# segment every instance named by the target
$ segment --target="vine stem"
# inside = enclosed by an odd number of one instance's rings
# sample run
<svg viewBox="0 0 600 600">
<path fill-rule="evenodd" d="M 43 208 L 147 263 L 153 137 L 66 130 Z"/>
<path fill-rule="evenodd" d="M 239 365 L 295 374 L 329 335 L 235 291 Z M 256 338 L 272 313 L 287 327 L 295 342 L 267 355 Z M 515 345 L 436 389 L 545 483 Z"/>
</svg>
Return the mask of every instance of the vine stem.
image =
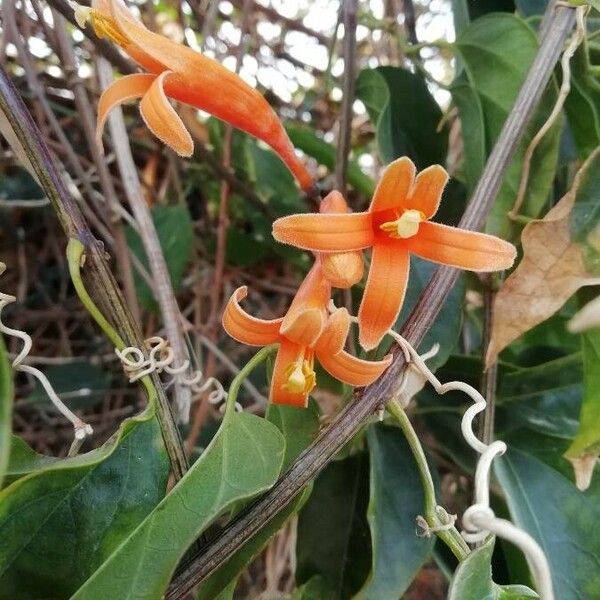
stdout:
<svg viewBox="0 0 600 600">
<path fill-rule="evenodd" d="M 263 527 L 299 493 L 365 424 L 382 403 L 393 399 L 406 364 L 403 352 L 396 345 L 393 363 L 379 380 L 360 391 L 352 402 L 348 403 L 335 419 L 299 457 L 267 493 L 238 515 L 221 534 L 192 559 L 174 580 L 166 596 L 167 600 L 183 599 L 189 591 L 217 568 Z M 460 223 L 461 228 L 476 230 L 482 227 L 490 211 L 515 151 L 547 85 L 564 44 L 574 24 L 574 9 L 550 2 L 541 27 L 542 37 L 540 47 L 518 96 L 487 162 L 483 173 Z M 458 278 L 458 271 L 446 266 L 436 270 L 402 329 L 402 335 L 416 348 L 432 324 Z"/>
<path fill-rule="evenodd" d="M 425 519 L 432 532 L 446 544 L 460 562 L 471 552 L 468 546 L 458 530 L 454 526 L 446 528 L 449 524 L 440 518 L 433 479 L 427 461 L 425 453 L 417 435 L 406 413 L 397 400 L 392 400 L 387 405 L 388 412 L 392 415 L 403 432 L 416 461 L 423 487 L 425 499 L 424 503 L 425 513 Z"/>
<path fill-rule="evenodd" d="M 110 268 L 103 244 L 95 238 L 86 221 L 79 206 L 68 192 L 42 135 L 2 65 L 0 65 L 0 109 L 5 115 L 16 137 L 25 152 L 40 185 L 51 202 L 67 238 L 75 238 L 82 244 L 86 257 L 85 280 L 102 313 L 109 316 L 114 328 L 129 345 L 140 346 L 143 342 L 141 334 L 128 309 Z M 157 415 L 174 477 L 179 480 L 189 467 L 168 402 L 158 375 L 153 375 L 150 380 L 157 399 Z"/>
</svg>

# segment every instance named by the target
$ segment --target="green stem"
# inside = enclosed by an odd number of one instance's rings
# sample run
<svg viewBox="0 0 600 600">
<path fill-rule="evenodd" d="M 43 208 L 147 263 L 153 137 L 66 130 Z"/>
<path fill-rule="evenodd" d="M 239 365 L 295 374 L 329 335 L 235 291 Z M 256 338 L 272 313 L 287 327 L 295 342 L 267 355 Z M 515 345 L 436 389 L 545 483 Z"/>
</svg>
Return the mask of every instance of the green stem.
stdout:
<svg viewBox="0 0 600 600">
<path fill-rule="evenodd" d="M 235 406 L 239 390 L 243 382 L 255 368 L 277 350 L 278 344 L 266 346 L 257 352 L 238 373 L 231 383 L 229 389 L 227 397 L 224 419 L 224 421 L 232 416 L 235 410 Z"/>
<path fill-rule="evenodd" d="M 85 260 L 85 247 L 77 238 L 69 238 L 66 253 L 70 275 L 75 289 L 82 303 L 109 339 L 116 349 L 123 350 L 127 345 L 122 338 L 101 312 L 87 291 L 81 276 L 81 269 Z M 178 430 L 174 423 L 168 404 L 164 406 L 159 400 L 159 394 L 151 378 L 147 375 L 141 378 L 140 382 L 144 386 L 149 404 L 156 413 L 161 426 L 165 447 L 171 459 L 172 466 L 177 465 L 182 468 L 173 469 L 177 479 L 181 478 L 185 472 L 184 468 L 187 464 L 187 459 L 185 455 Z"/>
<path fill-rule="evenodd" d="M 437 528 L 447 525 L 441 519 L 437 510 L 438 503 L 436 499 L 434 483 L 423 448 L 415 431 L 406 413 L 396 399 L 388 402 L 387 409 L 396 420 L 404 434 L 415 458 L 423 486 L 425 499 L 425 519 L 434 532 L 449 548 L 460 562 L 464 560 L 471 550 L 455 527 L 441 530 Z"/>
</svg>

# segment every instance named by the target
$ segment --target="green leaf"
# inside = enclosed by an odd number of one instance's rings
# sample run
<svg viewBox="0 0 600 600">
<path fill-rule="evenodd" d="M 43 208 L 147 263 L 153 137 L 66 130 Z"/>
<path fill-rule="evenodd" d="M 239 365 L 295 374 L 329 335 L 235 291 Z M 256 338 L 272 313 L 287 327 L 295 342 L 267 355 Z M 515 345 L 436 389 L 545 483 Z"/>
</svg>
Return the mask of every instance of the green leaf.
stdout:
<svg viewBox="0 0 600 600">
<path fill-rule="evenodd" d="M 495 461 L 495 472 L 506 497 L 512 518 L 516 525 L 528 531 L 538 542 L 549 560 L 554 586 L 555 598 L 562 600 L 578 600 L 596 597 L 600 586 L 600 572 L 597 567 L 598 557 L 600 553 L 600 536 L 594 534 L 600 515 L 600 481 L 596 478 L 589 489 L 582 494 L 567 477 L 557 469 L 557 463 L 562 460 L 560 454 L 566 447 L 557 440 L 543 436 L 534 439 L 529 432 L 524 431 L 505 438 L 510 447 L 507 454 Z"/>
<path fill-rule="evenodd" d="M 97 365 L 84 360 L 60 365 L 51 365 L 42 370 L 50 382 L 54 390 L 71 410 L 75 410 L 93 407 L 102 401 L 111 388 L 111 374 Z M 56 411 L 40 382 L 36 380 L 33 388 L 26 398 L 27 401 Z"/>
<path fill-rule="evenodd" d="M 470 134 L 464 137 L 465 157 L 472 160 L 480 150 L 484 138 L 487 155 L 491 150 L 511 109 L 536 53 L 538 46 L 536 35 L 523 20 L 512 14 L 503 13 L 487 15 L 473 22 L 457 39 L 456 46 L 465 66 L 464 72 L 474 94 L 464 93 L 464 78 L 460 78 L 456 100 L 463 128 Z M 546 119 L 556 99 L 556 88 L 553 82 L 543 97 L 536 115 L 529 124 L 508 170 L 487 224 L 487 231 L 505 237 L 515 235 L 506 214 L 513 206 L 521 175 L 524 154 L 529 143 Z M 532 159 L 527 191 L 521 213 L 532 218 L 538 216 L 548 198 L 557 165 L 561 124 L 559 120 L 538 145 Z M 470 165 L 466 168 L 467 184 L 471 190 L 475 186 L 480 174 L 481 161 L 477 160 L 476 165 Z M 483 114 L 483 130 L 481 120 Z"/>
<path fill-rule="evenodd" d="M 286 443 L 284 460 L 282 469 L 287 469 L 301 453 L 317 436 L 320 426 L 320 416 L 318 404 L 311 397 L 307 408 L 303 409 L 282 405 L 269 404 L 266 417 L 269 421 L 276 425 L 283 435 Z"/>
<path fill-rule="evenodd" d="M 294 146 L 315 159 L 322 165 L 328 168 L 331 173 L 335 169 L 336 155 L 336 149 L 334 145 L 329 143 L 317 136 L 315 132 L 310 128 L 293 124 L 287 124 L 285 128 Z M 375 187 L 375 182 L 370 177 L 363 173 L 359 165 L 351 159 L 348 164 L 348 183 L 355 189 L 367 197 L 372 197 Z"/>
<path fill-rule="evenodd" d="M 272 486 L 280 472 L 284 451 L 284 440 L 278 429 L 266 420 L 248 413 L 237 413 L 225 419 L 218 433 L 207 448 L 186 474 L 161 502 L 123 542 L 74 595 L 72 600 L 162 598 L 178 563 L 192 543 L 218 515 L 234 506 L 239 501 L 248 499 Z"/>
<path fill-rule="evenodd" d="M 181 205 L 174 206 L 158 206 L 152 209 L 152 217 L 167 265 L 172 285 L 175 291 L 179 289 L 187 266 L 192 256 L 193 244 L 193 224 L 189 213 L 186 207 Z M 156 312 L 158 308 L 152 291 L 138 273 L 134 270 L 134 279 L 137 295 L 141 304 L 145 308 Z M 136 257 L 148 268 L 148 262 L 139 234 L 127 225 L 125 232 L 128 245 Z"/>
<path fill-rule="evenodd" d="M 292 595 L 290 600 L 321 600 L 327 597 L 330 591 L 327 587 L 327 585 L 321 576 L 315 576 L 306 583 L 297 589 L 293 595 Z"/>
<path fill-rule="evenodd" d="M 222 565 L 203 582 L 196 600 L 211 600 L 232 581 L 236 579 L 242 571 L 292 515 L 296 513 L 310 495 L 310 485 L 293 500 L 246 543 L 226 562 Z M 269 404 L 267 411 L 267 419 L 278 427 L 285 439 L 285 451 L 282 470 L 286 469 L 311 442 L 317 435 L 319 428 L 319 416 L 318 405 L 311 399 L 307 408 L 303 410 L 286 406 Z"/>
<path fill-rule="evenodd" d="M 427 362 L 430 368 L 434 370 L 441 366 L 447 359 L 454 348 L 459 337 L 462 323 L 462 311 L 465 288 L 463 275 L 451 291 L 435 321 L 428 331 L 418 348 L 421 353 L 428 351 L 436 342 L 441 346 L 438 354 Z M 401 311 L 396 323 L 395 329 L 399 330 L 416 304 L 419 297 L 438 266 L 414 256 L 410 258 L 410 284 L 407 289 Z M 391 341 L 385 340 L 378 351 L 378 355 L 383 356 L 391 345 Z"/>
<path fill-rule="evenodd" d="M 111 555 L 123 540 L 160 500 L 166 488 L 168 465 L 158 425 L 150 409 L 140 416 L 126 420 L 115 435 L 102 447 L 86 454 L 54 462 L 19 479 L 0 492 L 0 586 L 2 596 L 14 600 L 51 600 L 70 597 L 107 557 Z"/>
<path fill-rule="evenodd" d="M 35 452 L 26 442 L 16 435 L 11 435 L 10 442 L 9 462 L 5 474 L 5 482 L 11 482 L 23 476 L 46 467 L 51 464 L 60 461 L 59 458 L 40 454 Z"/>
<path fill-rule="evenodd" d="M 423 512 L 424 498 L 422 485 L 413 455 L 401 431 L 396 427 L 378 424 L 368 428 L 367 436 L 370 459 L 370 498 L 368 514 L 373 549 L 372 558 L 372 573 L 366 584 L 357 596 L 356 600 L 379 600 L 383 598 L 401 598 L 423 564 L 431 554 L 434 544 L 434 538 L 418 538 L 415 532 L 415 517 Z"/>
<path fill-rule="evenodd" d="M 536 593 L 524 586 L 517 585 L 505 586 L 499 586 L 492 581 L 492 575 L 491 562 L 494 545 L 494 538 L 490 538 L 481 546 L 470 553 L 457 569 L 449 590 L 448 600 L 525 600 L 539 597 Z"/>
<path fill-rule="evenodd" d="M 363 586 L 370 569 L 370 538 L 366 514 L 368 499 L 368 458 L 365 452 L 330 463 L 315 481 L 313 493 L 299 514 L 296 552 L 297 556 L 296 580 L 301 585 L 315 576 L 321 575 L 329 591 L 321 600 L 349 598 Z"/>
<path fill-rule="evenodd" d="M 12 407 L 14 395 L 12 372 L 5 346 L 2 336 L 0 336 L 0 489 L 9 465 L 9 458 L 11 447 L 11 431 Z"/>
<path fill-rule="evenodd" d="M 376 137 L 380 155 L 384 163 L 388 163 L 401 156 L 409 156 L 420 170 L 432 164 L 445 164 L 448 141 L 448 130 L 446 126 L 438 130 L 443 114 L 421 77 L 399 67 L 379 67 L 361 71 L 356 81 L 356 97 L 365 104 L 371 120 L 376 127 Z"/>
<path fill-rule="evenodd" d="M 576 435 L 567 451 L 565 456 L 572 461 L 575 467 L 577 476 L 580 472 L 582 476 L 591 475 L 597 457 L 600 453 L 600 330 L 596 329 L 583 333 L 581 337 L 583 362 L 583 400 L 581 406 L 579 425 Z"/>
</svg>

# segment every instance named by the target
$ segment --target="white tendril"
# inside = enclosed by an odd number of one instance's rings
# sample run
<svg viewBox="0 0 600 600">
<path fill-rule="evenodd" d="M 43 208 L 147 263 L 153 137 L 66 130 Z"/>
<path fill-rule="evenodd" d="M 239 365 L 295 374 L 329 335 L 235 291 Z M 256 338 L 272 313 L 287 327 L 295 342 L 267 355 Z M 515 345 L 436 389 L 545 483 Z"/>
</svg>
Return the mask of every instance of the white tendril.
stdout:
<svg viewBox="0 0 600 600">
<path fill-rule="evenodd" d="M 169 386 L 176 382 L 190 388 L 196 399 L 213 387 L 212 391 L 208 392 L 208 402 L 214 405 L 219 405 L 222 413 L 225 408 L 225 402 L 227 398 L 227 393 L 220 382 L 215 377 L 204 378 L 202 370 L 197 370 L 188 377 L 184 374 L 189 370 L 190 361 L 186 359 L 180 366 L 173 366 L 174 353 L 167 340 L 157 335 L 144 340 L 147 357 L 142 349 L 134 346 L 127 347 L 122 350 L 114 349 L 117 355 L 121 361 L 125 372 L 128 376 L 130 382 L 134 382 L 154 372 L 159 374 L 164 372 L 172 376 L 170 381 L 165 385 Z M 241 412 L 242 406 L 236 401 L 235 409 Z"/>
<path fill-rule="evenodd" d="M 13 360 L 12 366 L 15 371 L 27 373 L 37 379 L 44 389 L 48 397 L 60 413 L 71 422 L 74 428 L 74 438 L 69 450 L 69 457 L 77 454 L 85 438 L 93 433 L 92 427 L 77 416 L 60 400 L 46 376 L 39 370 L 31 365 L 23 364 L 32 347 L 32 339 L 26 332 L 6 326 L 2 321 L 1 316 L 2 310 L 9 304 L 16 302 L 16 297 L 0 292 L 0 332 L 8 336 L 15 337 L 19 339 L 23 342 L 23 346 L 21 350 Z M 4 273 L 6 267 L 4 263 L 0 262 L 0 276 Z"/>
<path fill-rule="evenodd" d="M 481 455 L 476 468 L 475 479 L 474 503 L 464 513 L 462 519 L 463 530 L 461 534 L 468 543 L 477 543 L 482 541 L 491 533 L 497 535 L 517 545 L 524 553 L 530 566 L 541 600 L 554 600 L 554 596 L 549 565 L 543 550 L 532 537 L 509 521 L 496 517 L 490 506 L 489 484 L 491 467 L 493 460 L 507 451 L 507 445 L 501 441 L 495 441 L 488 445 L 479 440 L 473 430 L 473 421 L 476 415 L 485 410 L 486 402 L 482 395 L 473 387 L 463 382 L 455 381 L 442 384 L 425 364 L 424 359 L 431 356 L 431 351 L 426 355 L 420 356 L 410 343 L 392 329 L 387 333 L 396 340 L 405 354 L 410 356 L 410 363 L 416 366 L 440 395 L 452 391 L 461 391 L 470 397 L 475 403 L 465 411 L 461 424 L 461 431 L 468 444 Z M 425 535 L 436 532 L 428 527 L 423 529 Z M 418 526 L 423 527 L 422 523 L 417 521 Z"/>
</svg>

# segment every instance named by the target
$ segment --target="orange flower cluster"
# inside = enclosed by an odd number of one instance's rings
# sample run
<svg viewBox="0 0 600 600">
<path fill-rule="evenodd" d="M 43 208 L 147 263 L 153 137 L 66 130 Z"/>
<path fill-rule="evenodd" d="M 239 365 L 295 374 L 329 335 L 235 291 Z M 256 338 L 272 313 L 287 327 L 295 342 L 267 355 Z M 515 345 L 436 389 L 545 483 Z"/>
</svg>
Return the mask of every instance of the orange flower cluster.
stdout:
<svg viewBox="0 0 600 600">
<path fill-rule="evenodd" d="M 370 269 L 358 316 L 360 343 L 366 351 L 375 348 L 399 316 L 408 281 L 410 253 L 444 265 L 475 271 L 492 271 L 510 268 L 517 253 L 513 245 L 496 237 L 450 227 L 429 221 L 436 213 L 448 176 L 442 166 L 434 165 L 417 174 L 412 160 L 402 157 L 386 167 L 367 212 L 351 213 L 341 193 L 333 190 L 321 203 L 319 214 L 298 214 L 276 220 L 272 230 L 275 239 L 315 253 L 315 263 L 297 292 L 284 318 L 263 321 L 246 313 L 239 304 L 248 292 L 244 286 L 237 289 L 229 300 L 223 316 L 223 327 L 234 339 L 252 346 L 279 344 L 271 385 L 271 402 L 303 407 L 316 383 L 314 357 L 331 375 L 353 386 L 365 386 L 376 380 L 391 363 L 391 356 L 381 361 L 365 361 L 352 356 L 344 350 L 352 318 L 343 307 L 329 312 L 332 287 L 349 288 L 363 278 L 363 249 L 373 247 Z M 117 0 L 94 0 L 94 8 L 75 7 L 80 21 L 90 20 L 97 34 L 114 41 L 148 72 L 123 77 L 106 89 L 99 102 L 98 138 L 111 108 L 128 100 L 141 98 L 140 111 L 147 125 L 158 138 L 182 155 L 192 155 L 192 139 L 167 97 L 195 106 L 266 142 L 284 161 L 304 190 L 312 189 L 314 182 L 297 155 L 280 121 L 263 96 L 215 61 L 148 30 Z"/>
</svg>

